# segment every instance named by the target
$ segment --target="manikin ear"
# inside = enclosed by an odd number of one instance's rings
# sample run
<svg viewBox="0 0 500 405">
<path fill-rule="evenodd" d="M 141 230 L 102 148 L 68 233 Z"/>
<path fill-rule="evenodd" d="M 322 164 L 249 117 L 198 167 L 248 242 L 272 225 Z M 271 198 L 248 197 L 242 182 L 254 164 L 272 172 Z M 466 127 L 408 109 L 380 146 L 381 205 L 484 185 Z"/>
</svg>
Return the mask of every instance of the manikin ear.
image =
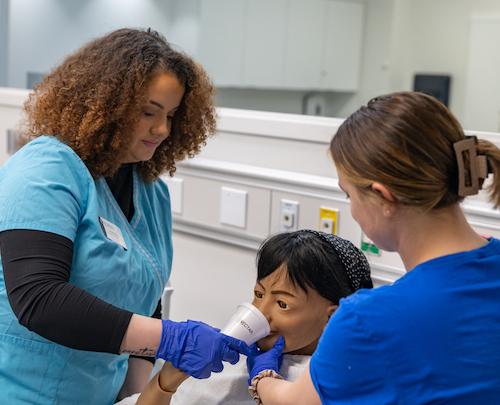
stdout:
<svg viewBox="0 0 500 405">
<path fill-rule="evenodd" d="M 385 216 L 391 216 L 394 210 L 394 206 L 397 200 L 392 192 L 384 185 L 375 181 L 371 186 L 371 190 L 378 195 L 381 199 L 383 208 L 383 212 Z"/>
</svg>

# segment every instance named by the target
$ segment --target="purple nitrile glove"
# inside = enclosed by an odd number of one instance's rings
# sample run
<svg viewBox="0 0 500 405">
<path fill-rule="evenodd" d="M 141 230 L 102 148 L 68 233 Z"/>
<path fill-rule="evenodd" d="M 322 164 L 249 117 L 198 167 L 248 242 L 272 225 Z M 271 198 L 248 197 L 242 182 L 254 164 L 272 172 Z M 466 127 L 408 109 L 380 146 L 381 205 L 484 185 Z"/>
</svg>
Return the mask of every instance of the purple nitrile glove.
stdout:
<svg viewBox="0 0 500 405">
<path fill-rule="evenodd" d="M 175 322 L 163 319 L 161 340 L 155 358 L 161 358 L 172 363 L 174 367 L 196 378 L 208 378 L 212 372 L 221 372 L 223 368 L 223 360 L 235 365 L 239 360 L 239 353 L 248 354 L 250 349 L 244 342 L 223 334 L 217 329 L 198 321 Z"/>
<path fill-rule="evenodd" d="M 252 345 L 250 348 L 250 352 L 247 358 L 247 365 L 249 376 L 248 384 L 250 387 L 252 379 L 262 371 L 267 370 L 272 370 L 279 373 L 283 358 L 283 351 L 285 344 L 284 337 L 280 336 L 279 337 L 271 349 L 265 352 L 259 350 L 256 344 Z"/>
</svg>

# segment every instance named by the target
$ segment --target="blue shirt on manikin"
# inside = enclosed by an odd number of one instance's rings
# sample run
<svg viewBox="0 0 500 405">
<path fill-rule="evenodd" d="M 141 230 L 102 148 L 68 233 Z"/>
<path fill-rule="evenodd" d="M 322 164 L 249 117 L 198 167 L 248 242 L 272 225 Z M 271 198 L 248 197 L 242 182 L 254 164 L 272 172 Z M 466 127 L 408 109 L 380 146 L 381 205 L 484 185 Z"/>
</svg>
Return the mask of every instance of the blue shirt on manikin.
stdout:
<svg viewBox="0 0 500 405">
<path fill-rule="evenodd" d="M 448 255 L 422 263 L 393 284 L 372 290 L 362 290 L 343 301 L 328 325 L 311 360 L 310 371 L 313 383 L 324 404 L 416 404 L 439 403 L 462 404 L 500 404 L 500 241 L 492 238 L 485 246 L 475 250 Z"/>
</svg>

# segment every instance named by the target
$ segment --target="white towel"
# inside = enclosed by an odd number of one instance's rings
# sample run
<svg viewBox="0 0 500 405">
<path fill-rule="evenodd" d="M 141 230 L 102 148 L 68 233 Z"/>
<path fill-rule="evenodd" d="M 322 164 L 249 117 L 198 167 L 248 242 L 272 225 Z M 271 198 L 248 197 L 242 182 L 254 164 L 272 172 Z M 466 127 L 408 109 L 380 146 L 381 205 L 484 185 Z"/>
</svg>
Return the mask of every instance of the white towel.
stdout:
<svg viewBox="0 0 500 405">
<path fill-rule="evenodd" d="M 201 380 L 193 378 L 184 381 L 172 398 L 171 405 L 215 405 L 219 404 L 230 405 L 255 405 L 248 392 L 247 387 L 248 374 L 246 364 L 246 357 L 242 356 L 239 362 L 235 366 L 224 362 L 224 370 L 220 373 L 212 373 L 210 378 Z M 291 355 L 284 355 L 284 357 L 280 373 L 286 380 L 294 381 L 306 370 L 311 356 Z M 121 401 L 116 405 L 134 405 L 138 399 L 139 393 Z"/>
</svg>

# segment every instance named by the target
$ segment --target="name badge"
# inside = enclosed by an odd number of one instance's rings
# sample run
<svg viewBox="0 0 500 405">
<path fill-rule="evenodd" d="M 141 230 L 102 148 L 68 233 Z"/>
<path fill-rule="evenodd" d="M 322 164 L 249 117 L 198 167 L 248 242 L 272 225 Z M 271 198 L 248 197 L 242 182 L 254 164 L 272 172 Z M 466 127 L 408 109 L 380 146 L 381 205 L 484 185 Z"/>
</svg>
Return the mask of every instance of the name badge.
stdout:
<svg viewBox="0 0 500 405">
<path fill-rule="evenodd" d="M 127 246 L 124 239 L 120 228 L 111 222 L 107 220 L 102 217 L 99 217 L 99 220 L 106 237 L 110 240 L 118 244 L 127 250 Z"/>
</svg>

